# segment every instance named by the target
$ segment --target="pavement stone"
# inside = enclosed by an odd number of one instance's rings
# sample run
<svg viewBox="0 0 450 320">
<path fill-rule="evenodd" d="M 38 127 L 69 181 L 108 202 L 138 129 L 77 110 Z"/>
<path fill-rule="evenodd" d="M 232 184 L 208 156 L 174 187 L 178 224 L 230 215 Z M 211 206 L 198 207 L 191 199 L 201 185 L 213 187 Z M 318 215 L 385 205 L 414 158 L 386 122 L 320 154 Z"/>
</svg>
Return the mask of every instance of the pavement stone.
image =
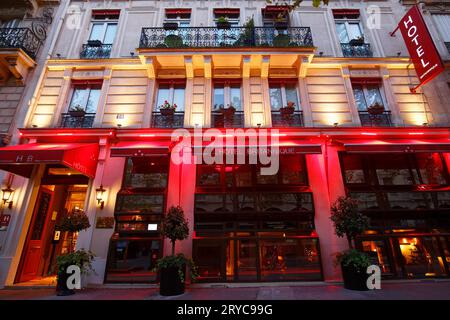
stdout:
<svg viewBox="0 0 450 320">
<path fill-rule="evenodd" d="M 437 281 L 433 282 L 410 282 L 382 283 L 382 289 L 371 291 L 353 291 L 345 289 L 339 284 L 331 284 L 320 286 L 290 286 L 284 283 L 279 286 L 241 287 L 188 288 L 183 295 L 172 297 L 160 297 L 158 288 L 137 288 L 133 287 L 111 288 L 89 288 L 81 290 L 74 295 L 61 297 L 56 296 L 54 288 L 21 288 L 17 287 L 0 290 L 0 300 L 400 300 L 450 300 L 450 281 Z"/>
</svg>

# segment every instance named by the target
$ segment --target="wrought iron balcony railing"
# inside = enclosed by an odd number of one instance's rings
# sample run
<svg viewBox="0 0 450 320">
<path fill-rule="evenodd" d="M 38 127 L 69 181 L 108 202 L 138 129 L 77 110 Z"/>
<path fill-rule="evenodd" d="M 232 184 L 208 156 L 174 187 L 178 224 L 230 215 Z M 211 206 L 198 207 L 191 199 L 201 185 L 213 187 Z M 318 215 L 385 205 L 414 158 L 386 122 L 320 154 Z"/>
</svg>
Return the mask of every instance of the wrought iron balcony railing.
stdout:
<svg viewBox="0 0 450 320">
<path fill-rule="evenodd" d="M 445 45 L 447 49 L 449 54 L 450 54 L 450 42 L 444 42 Z"/>
<path fill-rule="evenodd" d="M 112 44 L 84 44 L 82 48 L 82 50 L 80 54 L 80 58 L 85 59 L 106 59 L 110 57 L 112 46 Z"/>
<path fill-rule="evenodd" d="M 212 113 L 211 126 L 215 128 L 243 128 L 244 126 L 244 112 L 242 111 L 235 111 L 234 115 L 228 116 L 224 115 L 222 112 L 218 111 L 213 111 Z"/>
<path fill-rule="evenodd" d="M 299 111 L 295 110 L 293 114 L 281 114 L 280 111 L 273 111 L 271 112 L 272 118 L 272 127 L 302 127 L 304 126 L 303 117 L 303 111 Z"/>
<path fill-rule="evenodd" d="M 94 113 L 86 113 L 83 115 L 79 116 L 75 116 L 70 113 L 64 113 L 62 114 L 61 115 L 61 122 L 60 127 L 63 128 L 90 128 L 93 126 L 94 120 L 96 114 Z"/>
<path fill-rule="evenodd" d="M 163 28 L 143 28 L 141 34 L 140 43 L 139 48 L 211 48 L 234 47 L 313 47 L 313 41 L 311 31 L 309 27 L 289 27 L 284 30 L 278 30 L 273 27 L 256 27 L 252 28 L 244 27 L 231 27 L 228 29 L 219 29 L 216 27 L 181 27 L 176 30 L 166 30 Z"/>
<path fill-rule="evenodd" d="M 365 44 L 354 45 L 347 43 L 341 43 L 341 46 L 344 57 L 372 57 L 373 53 L 370 47 L 370 44 L 364 43 Z"/>
<path fill-rule="evenodd" d="M 184 112 L 176 112 L 172 115 L 164 115 L 159 112 L 160 111 L 154 111 L 156 112 L 152 112 L 152 115 L 151 126 L 155 128 L 180 128 L 184 127 Z"/>
<path fill-rule="evenodd" d="M 362 126 L 375 127 L 388 127 L 393 126 L 392 122 L 391 121 L 391 112 L 389 111 L 385 111 L 381 114 L 375 115 L 373 115 L 366 111 L 359 111 L 359 116 L 361 123 Z"/>
<path fill-rule="evenodd" d="M 26 53 L 32 58 L 35 58 L 43 42 L 33 33 L 31 29 L 27 28 L 0 28 L 0 48 L 4 48 L 8 49 L 11 48 L 15 48 L 22 49 Z"/>
</svg>

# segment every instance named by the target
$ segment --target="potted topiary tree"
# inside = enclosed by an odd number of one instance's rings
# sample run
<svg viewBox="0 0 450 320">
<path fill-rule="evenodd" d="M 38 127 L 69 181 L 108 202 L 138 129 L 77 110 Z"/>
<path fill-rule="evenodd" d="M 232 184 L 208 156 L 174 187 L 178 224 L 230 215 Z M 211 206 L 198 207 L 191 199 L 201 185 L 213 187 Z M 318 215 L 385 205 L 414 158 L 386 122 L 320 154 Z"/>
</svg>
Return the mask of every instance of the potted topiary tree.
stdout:
<svg viewBox="0 0 450 320">
<path fill-rule="evenodd" d="M 76 292 L 72 289 L 68 289 L 67 282 L 70 275 L 67 272 L 67 268 L 74 265 L 79 267 L 82 274 L 86 274 L 93 271 L 92 264 L 95 255 L 92 252 L 81 249 L 74 252 L 59 256 L 56 258 L 57 266 L 57 281 L 56 294 L 59 296 L 65 296 L 74 294 Z"/>
<path fill-rule="evenodd" d="M 344 288 L 352 290 L 368 290 L 367 285 L 368 274 L 366 272 L 370 262 L 368 255 L 356 249 L 354 245 L 355 238 L 359 235 L 363 233 L 368 226 L 368 218 L 358 210 L 358 201 L 349 197 L 339 197 L 331 208 L 331 220 L 334 222 L 335 232 L 338 237 L 346 237 L 349 245 L 349 250 L 342 253 L 338 254 L 337 261 L 341 266 L 344 283 Z"/>
<path fill-rule="evenodd" d="M 183 294 L 185 290 L 185 284 L 186 266 L 190 267 L 190 272 L 191 280 L 195 280 L 197 276 L 197 270 L 192 260 L 187 258 L 182 253 L 175 255 L 175 244 L 177 240 L 183 240 L 187 238 L 189 234 L 188 222 L 185 218 L 183 209 L 179 206 L 171 206 L 168 210 L 161 224 L 161 232 L 163 236 L 171 241 L 172 247 L 172 253 L 170 256 L 166 256 L 158 260 L 156 266 L 155 271 L 159 271 L 160 275 L 160 294 L 163 296 L 170 296 Z"/>
</svg>

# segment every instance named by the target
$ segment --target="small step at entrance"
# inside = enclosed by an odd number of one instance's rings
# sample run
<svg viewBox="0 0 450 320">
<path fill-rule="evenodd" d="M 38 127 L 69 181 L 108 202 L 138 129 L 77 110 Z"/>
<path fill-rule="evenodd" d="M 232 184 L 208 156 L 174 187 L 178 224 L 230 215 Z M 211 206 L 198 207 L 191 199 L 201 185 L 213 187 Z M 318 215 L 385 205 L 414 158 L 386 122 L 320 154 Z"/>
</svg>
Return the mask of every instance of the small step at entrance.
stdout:
<svg viewBox="0 0 450 320">
<path fill-rule="evenodd" d="M 257 296 L 257 300 L 293 300 L 294 298 L 294 293 L 292 288 L 288 287 L 281 287 L 273 288 L 265 287 L 260 289 L 259 290 Z"/>
</svg>

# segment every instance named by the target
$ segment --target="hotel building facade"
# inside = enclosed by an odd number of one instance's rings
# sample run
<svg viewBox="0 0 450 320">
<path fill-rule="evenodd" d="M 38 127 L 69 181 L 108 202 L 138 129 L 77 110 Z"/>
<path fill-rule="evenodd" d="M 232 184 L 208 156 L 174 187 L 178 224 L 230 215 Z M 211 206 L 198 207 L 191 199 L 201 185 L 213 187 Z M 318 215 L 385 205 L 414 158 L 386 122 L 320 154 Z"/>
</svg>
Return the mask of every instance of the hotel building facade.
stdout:
<svg viewBox="0 0 450 320">
<path fill-rule="evenodd" d="M 8 198 L 2 194 L 2 214 L 10 217 L 0 230 L 0 285 L 7 286 L 51 276 L 56 256 L 68 251 L 66 235 L 55 240 L 55 225 L 63 216 L 82 209 L 89 216 L 91 227 L 78 233 L 75 246 L 95 252 L 94 273 L 88 277 L 89 284 L 118 283 L 158 283 L 157 274 L 152 271 L 157 259 L 170 252 L 170 244 L 160 236 L 160 222 L 167 207 L 180 204 L 189 220 L 190 238 L 177 244 L 177 250 L 193 258 L 199 268 L 199 282 L 340 281 L 340 268 L 334 265 L 335 253 L 348 249 L 346 240 L 336 236 L 330 217 L 330 206 L 338 197 L 347 195 L 359 200 L 360 209 L 370 217 L 370 227 L 356 243 L 380 267 L 386 280 L 450 276 L 450 114 L 450 5 L 440 2 L 421 5 L 422 13 L 447 70 L 412 94 L 410 89 L 419 83 L 401 34 L 389 35 L 412 4 L 408 1 L 331 1 L 330 5 L 314 8 L 311 1 L 304 1 L 299 8 L 284 16 L 285 8 L 262 0 L 246 1 L 221 0 L 189 1 L 59 1 L 62 12 L 58 31 L 29 104 L 22 103 L 14 132 L 17 142 L 0 149 L 3 190 L 14 190 Z M 176 163 L 170 159 L 176 145 L 171 137 L 175 129 L 184 129 L 183 134 L 211 133 L 225 144 L 238 142 L 237 149 L 248 150 L 252 142 L 240 138 L 246 130 L 274 132 L 278 140 L 280 169 L 275 175 L 261 175 L 262 164 Z M 160 111 L 165 102 L 178 105 L 174 112 Z"/>
</svg>

